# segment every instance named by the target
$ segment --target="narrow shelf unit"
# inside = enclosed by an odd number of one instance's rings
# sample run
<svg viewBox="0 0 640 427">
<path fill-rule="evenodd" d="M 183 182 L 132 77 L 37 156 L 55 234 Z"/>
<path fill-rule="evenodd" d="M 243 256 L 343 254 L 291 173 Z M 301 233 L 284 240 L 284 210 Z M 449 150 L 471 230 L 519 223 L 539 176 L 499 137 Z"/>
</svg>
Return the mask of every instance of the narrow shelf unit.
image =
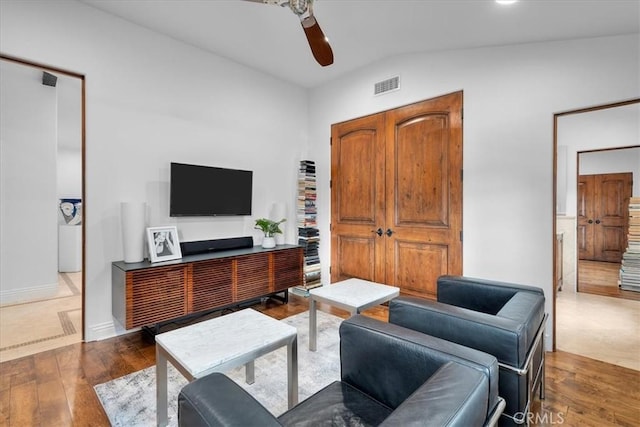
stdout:
<svg viewBox="0 0 640 427">
<path fill-rule="evenodd" d="M 321 279 L 321 266 L 319 256 L 319 231 L 317 225 L 317 214 L 316 169 L 315 162 L 310 160 L 302 160 L 299 167 L 298 178 L 297 213 L 298 245 L 303 248 L 304 262 L 303 282 L 301 286 L 295 287 L 294 290 L 304 292 L 316 287 L 322 286 Z"/>
</svg>

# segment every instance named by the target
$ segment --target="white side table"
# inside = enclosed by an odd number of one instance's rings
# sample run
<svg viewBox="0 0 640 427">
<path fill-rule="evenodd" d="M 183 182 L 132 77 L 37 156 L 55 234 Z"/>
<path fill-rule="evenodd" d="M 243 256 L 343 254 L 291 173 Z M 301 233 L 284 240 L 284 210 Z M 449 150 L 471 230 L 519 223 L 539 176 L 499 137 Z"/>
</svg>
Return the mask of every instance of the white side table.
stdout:
<svg viewBox="0 0 640 427">
<path fill-rule="evenodd" d="M 156 335 L 156 356 L 157 426 L 167 426 L 167 359 L 171 362 L 185 378 L 190 381 L 214 372 L 224 372 L 241 365 L 246 365 L 246 380 L 250 385 L 254 380 L 254 359 L 287 345 L 288 404 L 291 409 L 298 401 L 297 329 L 250 308 L 240 311 L 161 334 Z"/>
<path fill-rule="evenodd" d="M 359 313 L 363 310 L 373 306 L 381 304 L 394 298 L 399 295 L 399 288 L 355 278 L 351 278 L 337 283 L 309 290 L 310 301 L 309 310 L 309 349 L 316 352 L 317 336 L 317 325 L 316 306 L 317 302 L 322 302 L 347 310 L 353 315 Z"/>
</svg>

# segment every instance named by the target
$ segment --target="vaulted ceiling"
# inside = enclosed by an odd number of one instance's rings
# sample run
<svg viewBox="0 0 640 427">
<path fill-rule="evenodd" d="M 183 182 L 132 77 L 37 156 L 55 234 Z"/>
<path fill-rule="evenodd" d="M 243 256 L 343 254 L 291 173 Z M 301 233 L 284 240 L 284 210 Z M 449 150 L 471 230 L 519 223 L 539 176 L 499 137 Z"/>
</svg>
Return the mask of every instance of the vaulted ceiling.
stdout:
<svg viewBox="0 0 640 427">
<path fill-rule="evenodd" d="M 522 0 L 510 5 L 502 5 L 490 0 L 319 0 L 314 3 L 315 14 L 334 51 L 335 63 L 322 68 L 313 59 L 299 21 L 289 8 L 237 0 L 80 0 L 84 3 L 155 31 L 261 71 L 305 87 L 313 87 L 345 73 L 382 59 L 407 53 L 516 44 L 635 33 L 640 32 L 640 0 Z"/>
</svg>

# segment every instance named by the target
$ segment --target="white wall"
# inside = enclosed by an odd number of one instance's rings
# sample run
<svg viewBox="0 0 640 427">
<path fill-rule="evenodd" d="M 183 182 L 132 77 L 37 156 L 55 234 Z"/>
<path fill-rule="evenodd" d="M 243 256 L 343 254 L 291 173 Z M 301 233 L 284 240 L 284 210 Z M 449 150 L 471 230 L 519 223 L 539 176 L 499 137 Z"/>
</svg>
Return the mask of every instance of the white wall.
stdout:
<svg viewBox="0 0 640 427">
<path fill-rule="evenodd" d="M 57 190 L 58 198 L 81 198 L 82 194 L 82 165 L 81 150 L 77 149 L 60 148 L 57 153 L 57 161 L 58 165 L 57 178 Z"/>
<path fill-rule="evenodd" d="M 640 186 L 638 180 L 640 176 L 640 144 L 635 148 L 630 148 L 613 150 L 590 152 L 584 152 L 579 154 L 579 171 L 580 175 L 620 173 L 632 172 L 633 176 L 633 182 L 632 197 L 640 197 Z M 640 139 L 636 139 L 636 143 L 640 143 Z"/>
<path fill-rule="evenodd" d="M 49 297 L 57 291 L 57 247 L 58 243 L 56 181 L 56 88 L 42 85 L 42 73 L 35 70 L 26 73 L 15 64 L 2 64 L 0 79 L 0 115 L 2 122 L 0 137 L 1 208 L 0 219 L 0 303 L 5 304 Z"/>
<path fill-rule="evenodd" d="M 613 150 L 589 152 L 579 153 L 580 167 L 580 175 L 619 173 L 631 172 L 633 175 L 633 180 L 635 184 L 633 187 L 633 196 L 637 198 L 640 194 L 640 187 L 637 180 L 640 175 L 640 146 L 637 148 L 630 148 Z M 640 144 L 640 139 L 636 140 Z"/>
<path fill-rule="evenodd" d="M 577 246 L 576 242 L 577 230 L 577 222 L 575 216 L 558 215 L 556 218 L 556 232 L 562 234 L 563 241 L 562 248 L 562 291 L 574 292 L 577 292 Z"/>
<path fill-rule="evenodd" d="M 308 109 L 306 92 L 300 88 L 131 24 L 77 2 L 4 1 L 0 2 L 0 52 L 77 72 L 86 75 L 86 199 L 84 203 L 86 227 L 86 341 L 116 334 L 111 313 L 111 262 L 123 258 L 119 214 L 121 201 L 147 201 L 150 212 L 149 225 L 177 225 L 182 241 L 248 235 L 260 236 L 253 228 L 255 218 L 268 216 L 273 201 L 289 202 L 289 218 L 294 219 L 298 161 L 306 150 Z M 171 161 L 254 170 L 253 217 L 178 219 L 168 217 L 169 165 Z M 286 222 L 288 239 L 294 239 L 295 221 Z"/>
<path fill-rule="evenodd" d="M 570 115 L 560 116 L 558 120 L 557 138 L 559 147 L 566 147 L 566 166 L 559 161 L 558 170 L 566 168 L 566 214 L 570 216 L 576 216 L 577 162 L 577 152 L 620 147 L 628 147 L 640 145 L 640 104 L 636 103 L 624 106 Z M 608 153 L 593 154 L 604 161 L 608 158 L 606 168 L 608 172 L 637 172 L 640 168 L 640 158 L 635 150 L 632 155 L 612 151 Z M 634 195 L 640 194 L 640 186 L 635 178 Z M 604 174 L 604 169 L 591 169 L 586 170 L 598 171 Z M 563 194 L 558 191 L 558 198 L 562 200 Z M 597 173 L 581 171 L 581 173 Z"/>
<path fill-rule="evenodd" d="M 82 194 L 82 97 L 82 82 L 80 78 L 58 74 L 56 89 L 58 94 L 58 126 L 57 130 L 58 150 L 58 172 L 57 181 L 59 198 L 81 198 Z"/>
<path fill-rule="evenodd" d="M 553 222 L 553 113 L 637 97 L 640 93 L 639 64 L 640 43 L 637 35 L 397 56 L 368 66 L 313 90 L 311 94 L 310 129 L 310 156 L 318 161 L 318 192 L 323 276 L 328 279 L 330 199 L 330 148 L 328 144 L 331 124 L 459 90 L 464 90 L 464 163 L 463 218 L 464 235 L 463 274 L 510 281 L 542 287 L 547 295 L 547 311 L 552 314 Z M 379 97 L 372 96 L 374 83 L 394 75 L 401 76 L 401 90 Z M 547 328 L 548 345 L 551 346 L 551 328 Z"/>
</svg>

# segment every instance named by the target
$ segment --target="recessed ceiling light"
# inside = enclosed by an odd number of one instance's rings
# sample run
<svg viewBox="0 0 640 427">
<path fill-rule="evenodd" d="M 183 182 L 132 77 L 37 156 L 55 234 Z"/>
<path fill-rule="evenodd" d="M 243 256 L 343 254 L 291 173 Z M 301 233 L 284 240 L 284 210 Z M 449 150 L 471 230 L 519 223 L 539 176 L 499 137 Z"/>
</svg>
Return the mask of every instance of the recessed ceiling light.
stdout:
<svg viewBox="0 0 640 427">
<path fill-rule="evenodd" d="M 505 5 L 512 4 L 517 2 L 517 0 L 495 0 L 496 2 L 496 3 Z"/>
</svg>

